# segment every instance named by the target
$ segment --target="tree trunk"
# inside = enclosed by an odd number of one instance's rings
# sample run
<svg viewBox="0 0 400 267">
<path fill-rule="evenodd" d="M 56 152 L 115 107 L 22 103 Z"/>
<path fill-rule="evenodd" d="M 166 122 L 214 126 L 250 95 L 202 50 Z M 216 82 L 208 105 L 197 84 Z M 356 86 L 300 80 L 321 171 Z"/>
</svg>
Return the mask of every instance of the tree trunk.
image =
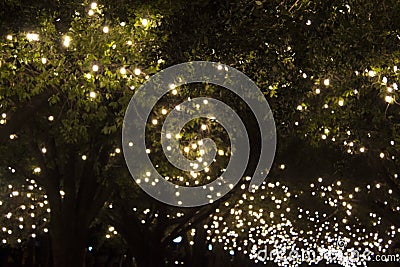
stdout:
<svg viewBox="0 0 400 267">
<path fill-rule="evenodd" d="M 61 218 L 52 218 L 51 241 L 51 245 L 53 257 L 53 267 L 85 267 L 85 260 L 86 248 L 88 233 L 88 229 L 85 225 L 81 225 L 78 220 L 70 218 L 64 218 L 61 222 L 59 219 Z"/>
</svg>

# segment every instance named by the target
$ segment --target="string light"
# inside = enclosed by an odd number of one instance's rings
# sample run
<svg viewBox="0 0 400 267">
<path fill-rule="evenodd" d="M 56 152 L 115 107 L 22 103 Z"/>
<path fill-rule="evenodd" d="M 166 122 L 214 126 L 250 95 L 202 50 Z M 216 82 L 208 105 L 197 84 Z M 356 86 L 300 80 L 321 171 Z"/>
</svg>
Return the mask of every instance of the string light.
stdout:
<svg viewBox="0 0 400 267">
<path fill-rule="evenodd" d="M 71 38 L 70 36 L 64 36 L 63 39 L 63 44 L 65 47 L 69 47 L 72 39 Z"/>
<path fill-rule="evenodd" d="M 39 41 L 39 35 L 35 33 L 28 33 L 26 36 L 29 42 L 30 41 Z"/>
<path fill-rule="evenodd" d="M 146 27 L 148 25 L 149 21 L 146 19 L 142 19 L 142 22 L 141 20 L 142 25 Z"/>
</svg>

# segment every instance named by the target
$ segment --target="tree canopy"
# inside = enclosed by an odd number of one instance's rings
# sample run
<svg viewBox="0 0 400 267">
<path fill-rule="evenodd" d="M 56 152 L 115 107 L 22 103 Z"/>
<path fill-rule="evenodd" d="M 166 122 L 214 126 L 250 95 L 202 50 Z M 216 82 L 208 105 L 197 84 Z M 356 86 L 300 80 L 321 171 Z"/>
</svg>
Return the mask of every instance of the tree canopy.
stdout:
<svg viewBox="0 0 400 267">
<path fill-rule="evenodd" d="M 145 1 L 130 3 L 57 1 L 41 11 L 22 2 L 6 1 L 4 5 L 11 8 L 10 14 L 2 13 L 0 67 L 0 179 L 3 186 L 1 204 L 2 244 L 16 246 L 38 236 L 50 234 L 54 266 L 82 266 L 92 232 L 96 232 L 108 242 L 113 239 L 135 257 L 139 266 L 170 266 L 176 261 L 193 266 L 207 265 L 202 255 L 222 250 L 227 258 L 215 259 L 215 267 L 230 259 L 239 264 L 250 261 L 268 263 L 271 259 L 260 260 L 259 254 L 265 247 L 277 249 L 284 256 L 274 258 L 279 266 L 298 266 L 302 261 L 286 256 L 296 248 L 310 248 L 316 251 L 337 249 L 349 252 L 356 248 L 359 253 L 386 254 L 398 252 L 400 227 L 399 136 L 400 125 L 398 100 L 400 23 L 397 13 L 400 3 L 394 0 L 376 1 L 202 1 L 193 2 Z M 252 152 L 245 177 L 228 195 L 215 203 L 194 209 L 174 208 L 151 199 L 134 184 L 123 159 L 120 136 L 126 107 L 134 92 L 156 72 L 171 65 L 194 60 L 214 61 L 237 68 L 252 79 L 262 91 L 271 106 L 277 128 L 278 144 L 275 162 L 266 181 L 254 194 L 246 191 L 259 153 L 259 132 L 256 121 L 246 105 L 236 96 L 207 83 L 173 88 L 160 101 L 147 121 L 149 156 L 161 174 L 176 183 L 190 186 L 206 183 L 222 173 L 229 159 L 230 147 L 226 133 L 217 121 L 202 119 L 190 121 L 178 137 L 182 152 L 192 159 L 202 157 L 197 141 L 207 134 L 215 139 L 220 152 L 211 168 L 199 173 L 183 173 L 170 167 L 160 144 L 160 129 L 168 113 L 186 99 L 208 95 L 230 104 L 240 116 L 249 131 Z M 307 259 L 308 263 L 333 262 L 346 266 L 356 266 L 348 257 L 337 258 L 324 255 Z M 20 9 L 26 13 L 19 22 L 11 22 Z M 157 256 L 146 256 L 146 251 L 157 251 Z M 340 239 L 345 247 L 337 246 Z M 25 26 L 33 21 L 36 26 Z M 78 256 L 70 260 L 71 253 Z"/>
</svg>

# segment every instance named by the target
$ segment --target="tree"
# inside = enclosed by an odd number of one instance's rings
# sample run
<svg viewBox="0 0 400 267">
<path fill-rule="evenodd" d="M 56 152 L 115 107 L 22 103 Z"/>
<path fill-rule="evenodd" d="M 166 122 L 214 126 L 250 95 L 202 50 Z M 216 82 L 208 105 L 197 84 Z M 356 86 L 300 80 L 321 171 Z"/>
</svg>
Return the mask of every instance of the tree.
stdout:
<svg viewBox="0 0 400 267">
<path fill-rule="evenodd" d="M 191 60 L 218 61 L 237 68 L 254 80 L 265 94 L 274 112 L 279 138 L 276 162 L 265 184 L 254 194 L 247 193 L 248 179 L 244 179 L 227 197 L 212 205 L 192 210 L 171 208 L 145 197 L 130 181 L 119 154 L 118 133 L 122 116 L 118 111 L 123 111 L 130 96 L 122 87 L 141 84 L 142 80 L 121 79 L 121 73 L 130 71 L 116 54 L 106 55 L 105 59 L 88 59 L 81 69 L 69 67 L 68 72 L 57 70 L 56 86 L 64 93 L 65 106 L 51 93 L 34 92 L 31 76 L 25 75 L 18 81 L 29 86 L 10 91 L 8 79 L 18 79 L 4 71 L 4 96 L 0 99 L 6 112 L 0 134 L 6 142 L 2 161 L 19 172 L 29 166 L 27 175 L 40 166 L 40 177 L 52 177 L 45 173 L 46 168 L 52 171 L 58 165 L 64 166 L 60 172 L 73 169 L 64 163 L 88 164 L 86 170 L 98 173 L 97 178 L 114 178 L 104 180 L 111 194 L 100 219 L 118 230 L 142 266 L 163 266 L 177 258 L 191 266 L 202 263 L 207 252 L 226 250 L 233 262 L 245 255 L 258 262 L 257 254 L 266 245 L 286 253 L 295 248 L 336 249 L 341 238 L 349 248 L 369 249 L 374 253 L 395 252 L 398 247 L 399 219 L 399 150 L 398 63 L 399 3 L 395 1 L 209 1 L 180 3 L 169 9 L 158 30 L 159 35 L 169 34 L 168 41 L 159 46 L 166 66 Z M 169 169 L 156 136 L 165 114 L 181 100 L 206 93 L 202 86 L 178 88 L 163 100 L 152 115 L 156 123 L 148 122 L 152 143 L 150 156 L 160 172 L 179 183 L 207 180 L 207 174 L 196 175 L 197 180 Z M 40 138 L 48 122 L 26 127 L 19 127 L 34 112 L 52 117 L 58 128 L 50 128 L 59 152 L 54 163 L 36 161 L 42 157 L 26 157 L 25 148 L 37 147 L 51 138 Z M 96 40 L 78 43 L 83 37 L 71 33 L 70 49 L 60 48 L 60 57 L 67 55 L 64 65 L 68 66 L 92 51 L 82 45 L 81 50 L 71 51 L 74 44 L 100 44 L 94 51 L 125 51 L 117 42 L 114 50 L 110 38 L 106 42 L 112 48 L 102 48 L 101 42 L 121 26 L 111 27 L 106 35 L 98 31 L 103 25 L 87 29 L 78 23 L 84 34 L 94 28 Z M 195 133 L 203 122 L 210 128 L 217 127 L 212 122 L 198 120 L 189 125 L 182 134 L 182 149 L 189 148 L 190 156 L 199 157 L 199 150 L 190 148 L 201 135 Z M 236 106 L 252 135 L 257 136 L 257 127 L 234 97 L 216 90 L 221 99 Z M 160 55 L 155 52 L 147 53 L 146 47 L 141 46 L 140 60 L 154 66 Z M 217 128 L 214 133 L 225 151 L 230 151 L 223 130 Z M 97 211 L 101 205 L 79 201 L 74 202 L 82 212 L 81 203 L 86 203 L 85 211 Z M 25 63 L 14 61 L 9 66 L 15 65 L 17 73 L 30 73 Z M 279 265 L 301 264 L 287 257 L 276 258 Z M 226 161 L 222 159 L 211 173 L 217 176 Z M 50 108 L 37 109 L 50 98 L 54 103 Z M 51 146 L 46 142 L 46 157 L 54 158 Z M 324 259 L 344 265 L 352 263 L 344 259 Z M 115 113 L 105 117 L 100 112 L 103 106 Z M 65 198 L 74 194 L 61 183 Z M 110 57 L 118 64 L 111 66 L 103 61 Z M 88 86 L 86 93 L 80 93 L 77 88 L 82 85 Z M 95 182 L 86 189 L 93 193 L 97 187 Z M 87 116 L 80 120 L 73 117 L 78 112 Z M 42 81 L 54 81 L 54 76 L 44 76 Z M 180 246 L 170 241 L 182 236 Z M 38 43 L 24 42 L 30 50 Z M 252 147 L 257 147 L 257 138 L 251 138 Z M 256 161 L 257 151 L 252 154 L 251 165 Z M 28 100 L 24 97 L 26 89 L 32 97 Z M 51 63 L 50 56 L 46 56 L 45 65 Z M 114 70 L 108 75 L 103 66 Z M 104 151 L 104 157 L 92 158 L 93 152 L 99 157 Z M 145 39 L 153 36 L 146 30 Z M 75 82 L 67 78 L 82 77 Z M 94 65 L 99 66 L 99 72 L 94 72 Z M 98 135 L 102 129 L 108 136 Z M 148 251 L 158 252 L 148 257 Z M 110 102 L 105 101 L 110 92 Z M 251 166 L 246 174 L 251 176 Z M 52 194 L 58 197 L 58 189 Z M 310 260 L 321 261 L 322 257 Z"/>
<path fill-rule="evenodd" d="M 54 266 L 79 266 L 83 264 L 88 231 L 93 220 L 111 193 L 107 188 L 108 180 L 118 176 L 120 170 L 115 165 L 120 156 L 119 133 L 124 113 L 124 108 L 132 95 L 132 89 L 138 86 L 157 70 L 158 53 L 152 30 L 156 25 L 159 18 L 155 15 L 139 16 L 128 22 L 108 21 L 97 4 L 94 3 L 75 13 L 68 32 L 58 32 L 53 22 L 54 18 L 47 19 L 37 31 L 33 32 L 7 35 L 1 45 L 1 67 L 0 104 L 3 115 L 1 122 L 1 165 L 15 169 L 14 177 L 33 177 L 45 191 L 50 207 L 50 232 Z"/>
<path fill-rule="evenodd" d="M 355 1 L 341 1 L 333 3 L 322 1 L 204 1 L 188 5 L 172 18 L 173 23 L 164 24 L 173 35 L 174 42 L 165 47 L 166 60 L 176 62 L 198 59 L 223 62 L 240 69 L 257 83 L 265 94 L 272 108 L 278 129 L 279 140 L 275 166 L 269 176 L 269 180 L 257 194 L 253 195 L 243 192 L 243 198 L 236 203 L 228 202 L 230 209 L 221 207 L 219 214 L 211 215 L 208 227 L 209 240 L 222 246 L 236 255 L 242 251 L 253 256 L 257 251 L 251 251 L 253 245 L 262 246 L 264 241 L 275 242 L 281 233 L 284 238 L 279 248 L 291 249 L 293 242 L 322 246 L 330 233 L 343 236 L 354 246 L 367 246 L 376 253 L 384 253 L 398 246 L 398 221 L 393 219 L 398 217 L 399 208 L 398 149 L 398 59 L 399 51 L 396 45 L 399 29 L 395 22 L 399 20 L 393 9 L 399 5 L 394 1 L 360 3 Z M 357 234 L 368 228 L 368 236 Z M 382 238 L 389 233 L 391 238 Z"/>
</svg>

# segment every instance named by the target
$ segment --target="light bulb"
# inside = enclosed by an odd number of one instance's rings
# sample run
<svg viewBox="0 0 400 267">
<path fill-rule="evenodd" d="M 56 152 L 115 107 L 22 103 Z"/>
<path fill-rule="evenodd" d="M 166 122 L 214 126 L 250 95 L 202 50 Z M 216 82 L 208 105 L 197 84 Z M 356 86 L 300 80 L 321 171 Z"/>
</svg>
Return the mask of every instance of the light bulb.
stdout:
<svg viewBox="0 0 400 267">
<path fill-rule="evenodd" d="M 65 47 L 69 47 L 70 45 L 71 39 L 72 38 L 68 36 L 64 36 L 63 40 L 63 44 Z"/>
<path fill-rule="evenodd" d="M 388 95 L 389 96 L 385 96 L 385 101 L 388 103 L 392 103 L 394 101 L 393 97 Z"/>
<path fill-rule="evenodd" d="M 34 33 L 28 33 L 26 36 L 29 42 L 30 41 L 38 41 L 39 39 L 39 35 Z"/>
<path fill-rule="evenodd" d="M 143 26 L 147 26 L 149 21 L 146 19 L 142 19 L 141 23 L 142 23 Z"/>
</svg>

